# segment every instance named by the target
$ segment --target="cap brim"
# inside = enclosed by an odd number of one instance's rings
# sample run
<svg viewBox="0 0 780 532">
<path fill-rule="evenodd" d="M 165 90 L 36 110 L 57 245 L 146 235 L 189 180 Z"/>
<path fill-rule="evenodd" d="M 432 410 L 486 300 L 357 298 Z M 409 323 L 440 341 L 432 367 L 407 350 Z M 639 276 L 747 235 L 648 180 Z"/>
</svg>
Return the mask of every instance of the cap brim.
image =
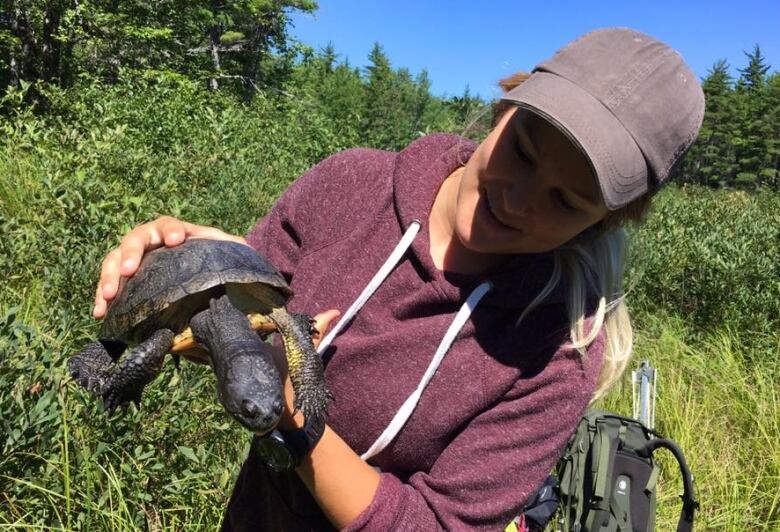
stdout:
<svg viewBox="0 0 780 532">
<path fill-rule="evenodd" d="M 501 100 L 508 101 L 537 113 L 555 125 L 577 145 L 589 161 L 598 180 L 606 206 L 611 210 L 617 210 L 648 190 L 648 177 L 646 161 L 636 142 L 612 112 L 588 92 L 564 78 L 547 72 L 534 72 L 529 78 L 503 96 Z"/>
</svg>

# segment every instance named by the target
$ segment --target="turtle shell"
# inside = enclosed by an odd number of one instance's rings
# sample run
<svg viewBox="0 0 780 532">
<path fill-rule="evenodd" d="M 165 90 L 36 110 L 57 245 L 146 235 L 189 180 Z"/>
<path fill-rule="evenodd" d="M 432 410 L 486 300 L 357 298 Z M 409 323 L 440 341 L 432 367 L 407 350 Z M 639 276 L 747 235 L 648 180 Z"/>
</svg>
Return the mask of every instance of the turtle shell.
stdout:
<svg viewBox="0 0 780 532">
<path fill-rule="evenodd" d="M 178 333 L 185 329 L 193 315 L 207 308 L 211 298 L 227 292 L 232 304 L 244 313 L 257 312 L 265 313 L 284 305 L 292 293 L 285 280 L 276 268 L 249 246 L 233 242 L 205 239 L 189 239 L 177 246 L 159 248 L 145 254 L 137 272 L 131 277 L 123 280 L 119 294 L 109 305 L 100 334 L 101 340 L 120 341 L 126 344 L 135 344 L 141 342 L 156 330 L 165 327 Z"/>
</svg>

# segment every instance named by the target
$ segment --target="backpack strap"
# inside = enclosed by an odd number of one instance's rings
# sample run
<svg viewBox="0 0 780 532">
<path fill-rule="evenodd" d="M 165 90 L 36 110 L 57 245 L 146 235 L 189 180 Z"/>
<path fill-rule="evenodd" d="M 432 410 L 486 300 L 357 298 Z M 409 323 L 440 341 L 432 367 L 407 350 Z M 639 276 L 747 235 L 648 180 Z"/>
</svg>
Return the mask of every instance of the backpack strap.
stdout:
<svg viewBox="0 0 780 532">
<path fill-rule="evenodd" d="M 609 515 L 610 507 L 610 484 L 611 464 L 614 460 L 615 448 L 611 443 L 617 434 L 616 428 L 604 420 L 595 419 L 594 426 L 601 425 L 592 442 L 592 456 L 593 462 L 592 467 L 596 472 L 590 504 L 591 508 L 586 519 L 586 530 L 593 530 L 599 529 L 596 523 L 603 521 Z"/>
<path fill-rule="evenodd" d="M 660 447 L 664 447 L 670 451 L 678 462 L 683 478 L 684 492 L 681 497 L 683 502 L 680 519 L 678 523 L 677 532 L 691 532 L 694 519 L 694 511 L 699 508 L 699 503 L 694 496 L 693 478 L 689 468 L 681 450 L 673 441 L 663 438 L 657 438 L 650 441 L 640 449 L 637 449 L 637 454 L 646 457 L 650 457 L 654 450 Z"/>
</svg>

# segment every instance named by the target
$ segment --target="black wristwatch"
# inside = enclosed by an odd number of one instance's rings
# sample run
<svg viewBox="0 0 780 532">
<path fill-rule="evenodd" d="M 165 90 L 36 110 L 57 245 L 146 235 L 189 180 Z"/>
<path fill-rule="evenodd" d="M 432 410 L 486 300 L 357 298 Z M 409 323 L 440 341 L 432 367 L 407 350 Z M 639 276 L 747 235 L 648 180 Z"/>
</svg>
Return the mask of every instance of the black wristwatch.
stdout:
<svg viewBox="0 0 780 532">
<path fill-rule="evenodd" d="M 290 431 L 284 431 L 276 429 L 266 435 L 253 437 L 254 452 L 270 467 L 276 471 L 288 471 L 300 465 L 303 459 L 313 448 L 321 438 L 325 428 L 325 422 L 324 417 L 314 419 L 308 418 L 301 429 Z"/>
</svg>

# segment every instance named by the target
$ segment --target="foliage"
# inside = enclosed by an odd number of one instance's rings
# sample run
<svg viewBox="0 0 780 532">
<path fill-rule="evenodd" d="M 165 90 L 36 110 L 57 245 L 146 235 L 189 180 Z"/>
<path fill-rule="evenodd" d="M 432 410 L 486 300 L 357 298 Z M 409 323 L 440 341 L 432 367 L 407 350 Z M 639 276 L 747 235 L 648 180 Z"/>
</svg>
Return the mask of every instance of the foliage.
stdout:
<svg viewBox="0 0 780 532">
<path fill-rule="evenodd" d="M 680 174 L 685 181 L 715 187 L 734 187 L 751 189 L 763 185 L 780 191 L 780 89 L 780 72 L 768 73 L 770 66 L 766 64 L 757 44 L 751 53 L 745 53 L 748 63 L 746 67 L 739 69 L 740 76 L 735 82 L 728 72 L 728 66 L 724 60 L 717 61 L 701 83 L 706 99 L 706 109 L 700 134 L 683 163 Z"/>
<path fill-rule="evenodd" d="M 780 240 L 780 196 L 765 189 L 751 195 L 740 191 L 710 191 L 694 186 L 678 187 L 670 186 L 658 195 L 651 214 L 643 225 L 632 233 L 630 268 L 628 274 L 629 302 L 644 311 L 673 310 L 684 314 L 694 330 L 704 330 L 718 324 L 727 324 L 736 331 L 748 331 L 752 336 L 771 335 L 780 328 Z M 760 338 L 754 337 L 750 341 L 755 344 Z"/>
<path fill-rule="evenodd" d="M 683 314 L 641 309 L 635 315 L 637 330 L 634 359 L 637 365 L 648 358 L 657 370 L 658 385 L 656 413 L 657 428 L 661 434 L 675 440 L 681 447 L 694 477 L 697 496 L 701 506 L 696 515 L 695 530 L 711 530 L 773 532 L 780 528 L 780 369 L 780 335 L 774 333 L 773 346 L 753 345 L 749 331 L 738 331 L 728 323 L 711 324 L 704 330 L 695 329 Z M 658 516 L 656 530 L 675 530 L 680 515 L 682 486 L 679 469 L 672 456 L 660 450 L 661 472 L 658 488 Z M 602 406 L 628 416 L 632 416 L 630 373 L 621 386 L 614 388 Z"/>
<path fill-rule="evenodd" d="M 244 234 L 289 182 L 314 162 L 343 147 L 320 115 L 296 100 L 257 98 L 248 106 L 225 95 L 210 93 L 191 83 L 148 82 L 131 85 L 79 87 L 76 93 L 50 93 L 51 113 L 44 119 L 24 111 L 0 125 L 0 270 L 7 272 L 0 284 L 0 478 L 0 523 L 36 523 L 65 528 L 106 529 L 148 527 L 153 523 L 217 523 L 248 439 L 228 418 L 214 399 L 213 375 L 204 367 L 186 364 L 179 373 L 169 367 L 145 394 L 142 410 L 109 416 L 65 375 L 65 359 L 96 335 L 97 325 L 89 317 L 95 279 L 103 255 L 128 228 L 165 212 Z"/>
<path fill-rule="evenodd" d="M 393 69 L 379 42 L 369 53 L 369 65 L 362 71 L 340 62 L 332 44 L 316 54 L 308 47 L 290 39 L 288 32 L 291 11 L 312 12 L 318 8 L 315 0 L 242 0 L 185 2 L 181 0 L 162 0 L 152 3 L 137 0 L 81 2 L 77 0 L 46 2 L 39 0 L 0 0 L 0 88 L 18 90 L 26 82 L 26 102 L 36 104 L 39 112 L 46 112 L 49 87 L 67 88 L 95 81 L 112 84 L 151 78 L 189 81 L 250 100 L 259 92 L 284 94 L 308 101 L 326 117 L 355 137 L 344 137 L 347 145 L 356 143 L 384 149 L 399 149 L 418 135 L 435 131 L 461 131 L 465 123 L 478 122 L 466 135 L 480 137 L 486 126 L 485 102 L 466 91 L 461 97 L 438 98 L 429 94 L 430 82 L 425 69 L 415 75 L 404 68 Z M 771 73 L 758 45 L 751 51 L 745 53 L 747 64 L 738 70 L 739 77 L 734 81 L 724 60 L 717 61 L 702 82 L 707 104 L 701 132 L 678 172 L 685 181 L 707 186 L 750 189 L 763 185 L 780 191 L 780 72 Z"/>
<path fill-rule="evenodd" d="M 240 81 L 235 86 L 246 95 L 254 92 L 255 85 L 275 82 L 288 62 L 291 51 L 287 31 L 290 10 L 310 12 L 318 8 L 314 0 L 230 0 L 223 2 L 208 0 L 195 1 L 163 0 L 151 3 L 137 0 L 80 2 L 76 0 L 45 2 L 38 0 L 0 0 L 0 35 L 0 87 L 17 87 L 22 80 L 37 86 L 41 83 L 67 87 L 84 77 L 114 82 L 123 76 L 161 72 L 181 75 L 197 81 L 210 80 L 210 87 L 215 89 L 223 78 Z"/>
</svg>

